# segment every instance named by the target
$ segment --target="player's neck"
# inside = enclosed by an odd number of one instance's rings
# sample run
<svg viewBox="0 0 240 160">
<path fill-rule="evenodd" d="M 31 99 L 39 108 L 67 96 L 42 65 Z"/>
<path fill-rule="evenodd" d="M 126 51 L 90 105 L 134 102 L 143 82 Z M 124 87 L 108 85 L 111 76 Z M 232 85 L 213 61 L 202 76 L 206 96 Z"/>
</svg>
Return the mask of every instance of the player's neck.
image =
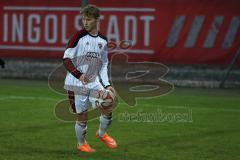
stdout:
<svg viewBox="0 0 240 160">
<path fill-rule="evenodd" d="M 96 29 L 92 29 L 94 30 L 89 31 L 89 35 L 90 34 L 94 36 L 97 36 L 98 34 L 98 30 Z"/>
</svg>

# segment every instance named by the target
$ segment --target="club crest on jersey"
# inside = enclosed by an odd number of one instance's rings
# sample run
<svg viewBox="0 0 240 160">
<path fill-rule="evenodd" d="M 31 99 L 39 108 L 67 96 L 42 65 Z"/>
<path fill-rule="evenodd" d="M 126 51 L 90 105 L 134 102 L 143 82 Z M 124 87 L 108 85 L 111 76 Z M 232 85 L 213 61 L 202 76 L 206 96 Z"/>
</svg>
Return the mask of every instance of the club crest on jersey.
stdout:
<svg viewBox="0 0 240 160">
<path fill-rule="evenodd" d="M 102 44 L 100 43 L 98 43 L 99 49 L 103 48 L 102 47 Z"/>
</svg>

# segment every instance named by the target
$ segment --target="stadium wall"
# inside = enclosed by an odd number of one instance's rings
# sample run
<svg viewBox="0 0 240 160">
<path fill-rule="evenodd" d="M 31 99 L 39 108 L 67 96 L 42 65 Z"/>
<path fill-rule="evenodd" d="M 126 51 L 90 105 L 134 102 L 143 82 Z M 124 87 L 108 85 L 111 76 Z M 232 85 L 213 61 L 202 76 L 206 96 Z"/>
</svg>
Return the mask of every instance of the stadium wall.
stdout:
<svg viewBox="0 0 240 160">
<path fill-rule="evenodd" d="M 110 0 L 89 0 L 90 3 L 98 5 L 102 12 L 100 27 L 101 31 L 106 35 L 111 43 L 110 58 L 116 53 L 123 52 L 128 54 L 130 61 L 142 61 L 159 62 L 170 66 L 170 70 L 169 74 L 176 85 L 182 80 L 188 83 L 178 85 L 184 85 L 195 81 L 200 75 L 199 84 L 205 80 L 207 81 L 217 82 L 223 74 L 222 70 L 230 63 L 240 45 L 240 1 L 236 0 L 159 0 L 142 0 L 140 4 L 138 0 L 124 0 L 120 1 Z M 0 57 L 6 61 L 6 69 L 1 71 L 0 77 L 46 78 L 48 72 L 61 62 L 61 58 L 68 40 L 75 31 L 82 29 L 79 16 L 80 4 L 80 0 L 73 0 L 67 4 L 65 0 L 51 0 L 45 1 L 37 0 L 33 1 L 27 0 L 11 0 L 13 1 L 1 0 L 0 5 Z M 123 41 L 131 41 L 132 45 L 129 49 L 123 49 L 121 45 Z M 238 60 L 236 68 L 232 73 L 237 76 L 238 71 L 240 60 Z M 238 83 L 236 76 L 232 76 L 234 84 Z M 217 77 L 214 70 L 219 73 Z"/>
<path fill-rule="evenodd" d="M 222 79 L 226 73 L 223 66 L 211 65 L 212 66 L 206 65 L 166 65 L 169 69 L 168 73 L 161 78 L 170 82 L 176 86 L 183 87 L 199 87 L 214 88 L 218 88 L 220 83 Z M 13 79 L 11 78 L 17 79 L 44 80 L 48 80 L 50 74 L 60 66 L 62 65 L 62 61 L 55 59 L 43 59 L 39 60 L 28 58 L 5 58 L 6 65 L 4 69 L 0 68 L 0 79 Z M 240 71 L 238 67 L 234 67 L 226 81 L 225 87 L 230 88 L 240 88 Z M 123 70 L 129 70 L 122 64 L 120 63 L 112 66 L 115 72 L 110 75 L 112 81 L 119 82 L 127 82 L 125 76 L 119 76 L 123 74 L 118 74 Z M 144 80 L 145 84 L 151 83 L 156 80 L 155 76 L 149 74 Z M 60 78 L 63 82 L 63 76 L 66 72 L 63 70 L 59 72 L 59 77 L 56 77 L 56 82 Z M 151 72 L 158 74 L 160 69 L 155 67 L 156 68 L 151 68 Z M 136 71 L 140 70 L 134 66 L 133 67 Z"/>
</svg>

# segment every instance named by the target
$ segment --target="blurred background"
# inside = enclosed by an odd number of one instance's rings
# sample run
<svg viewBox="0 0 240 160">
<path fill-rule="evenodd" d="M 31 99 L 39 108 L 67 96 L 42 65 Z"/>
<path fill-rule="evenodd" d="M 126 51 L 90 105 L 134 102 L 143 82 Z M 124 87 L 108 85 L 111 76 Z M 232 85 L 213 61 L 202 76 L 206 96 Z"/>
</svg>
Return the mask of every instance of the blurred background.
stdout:
<svg viewBox="0 0 240 160">
<path fill-rule="evenodd" d="M 204 0 L 199 1 L 191 0 L 154 0 L 150 1 L 126 0 L 121 1 L 107 0 L 103 0 L 99 1 L 95 0 L 75 0 L 68 2 L 61 0 L 51 0 L 43 2 L 39 0 L 30 1 L 26 0 L 14 1 L 6 1 L 4 0 L 0 2 L 1 6 L 0 29 L 0 57 L 5 63 L 5 69 L 0 68 L 0 78 L 46 79 L 51 71 L 57 66 L 62 63 L 62 57 L 68 40 L 74 32 L 82 28 L 79 13 L 81 5 L 94 4 L 100 7 L 101 11 L 101 23 L 99 27 L 102 33 L 106 35 L 110 41 L 116 44 L 115 48 L 110 52 L 109 58 L 116 53 L 123 52 L 127 54 L 130 62 L 141 62 L 145 61 L 154 62 L 158 62 L 167 65 L 170 69 L 165 78 L 177 86 L 204 87 L 218 88 L 219 86 L 224 87 L 240 87 L 240 75 L 239 68 L 240 62 L 239 58 L 240 38 L 240 15 L 239 2 L 236 0 L 214 0 L 210 1 Z M 131 41 L 132 47 L 127 50 L 121 50 L 121 42 L 125 40 Z M 125 77 L 117 77 L 113 76 L 112 79 L 120 79 Z"/>
</svg>

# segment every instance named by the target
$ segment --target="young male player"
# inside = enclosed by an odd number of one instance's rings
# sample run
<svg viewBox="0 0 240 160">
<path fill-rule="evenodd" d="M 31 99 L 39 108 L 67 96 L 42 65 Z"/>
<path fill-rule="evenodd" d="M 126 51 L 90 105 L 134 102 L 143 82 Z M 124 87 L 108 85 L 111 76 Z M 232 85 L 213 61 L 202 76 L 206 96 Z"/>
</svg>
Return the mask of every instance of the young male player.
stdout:
<svg viewBox="0 0 240 160">
<path fill-rule="evenodd" d="M 81 11 L 82 21 L 84 29 L 75 33 L 71 39 L 70 39 L 64 54 L 63 61 L 68 73 L 66 76 L 64 89 L 68 90 L 70 103 L 74 112 L 77 114 L 77 120 L 75 126 L 76 136 L 78 141 L 77 146 L 78 150 L 85 152 L 96 152 L 86 141 L 85 137 L 87 130 L 87 114 L 88 108 L 91 102 L 93 107 L 96 107 L 90 95 L 91 90 L 103 90 L 104 88 L 110 90 L 114 93 L 116 92 L 109 82 L 107 66 L 108 66 L 107 47 L 108 42 L 106 37 L 99 33 L 97 26 L 99 22 L 100 12 L 96 6 L 92 5 L 88 5 Z M 96 135 L 108 148 L 116 148 L 117 144 L 115 140 L 106 133 L 106 131 L 110 124 L 112 120 L 112 108 L 108 107 L 108 108 L 103 109 L 100 118 L 100 123 L 99 128 Z"/>
</svg>

